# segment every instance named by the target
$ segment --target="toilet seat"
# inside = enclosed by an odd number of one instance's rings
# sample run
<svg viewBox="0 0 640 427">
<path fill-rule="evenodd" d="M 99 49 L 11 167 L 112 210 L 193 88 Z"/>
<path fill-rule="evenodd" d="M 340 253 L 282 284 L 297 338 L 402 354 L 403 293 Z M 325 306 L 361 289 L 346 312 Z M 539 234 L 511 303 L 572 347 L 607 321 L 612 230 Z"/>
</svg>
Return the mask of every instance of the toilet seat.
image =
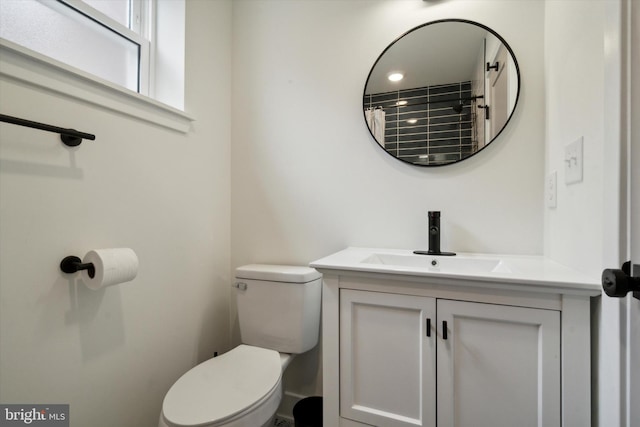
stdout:
<svg viewBox="0 0 640 427">
<path fill-rule="evenodd" d="M 245 345 L 241 345 L 218 357 L 210 359 L 193 368 L 182 376 L 170 389 L 163 402 L 162 416 L 166 424 L 173 427 L 218 426 L 230 422 L 243 414 L 255 411 L 256 407 L 272 400 L 272 395 L 281 393 L 281 379 L 282 369 L 280 354 L 273 350 Z"/>
</svg>

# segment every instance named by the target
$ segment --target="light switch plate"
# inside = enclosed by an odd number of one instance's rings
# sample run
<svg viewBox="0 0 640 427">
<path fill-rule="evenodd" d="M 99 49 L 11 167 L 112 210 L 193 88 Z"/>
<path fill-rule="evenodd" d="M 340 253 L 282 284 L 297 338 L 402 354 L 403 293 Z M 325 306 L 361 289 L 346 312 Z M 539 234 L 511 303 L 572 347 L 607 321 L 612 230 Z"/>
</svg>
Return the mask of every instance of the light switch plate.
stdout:
<svg viewBox="0 0 640 427">
<path fill-rule="evenodd" d="M 548 208 L 557 208 L 557 172 L 553 171 L 547 175 L 546 179 L 545 188 L 545 201 Z"/>
<path fill-rule="evenodd" d="M 583 136 L 573 142 L 565 146 L 565 156 L 564 160 L 565 166 L 565 184 L 572 184 L 582 182 L 583 178 Z"/>
</svg>

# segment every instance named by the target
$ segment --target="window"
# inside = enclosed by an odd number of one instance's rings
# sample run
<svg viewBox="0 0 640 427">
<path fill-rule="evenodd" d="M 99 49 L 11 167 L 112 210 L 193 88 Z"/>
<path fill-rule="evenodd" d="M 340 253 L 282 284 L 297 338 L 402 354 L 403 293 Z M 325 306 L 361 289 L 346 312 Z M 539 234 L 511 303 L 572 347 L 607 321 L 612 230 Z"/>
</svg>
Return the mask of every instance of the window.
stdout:
<svg viewBox="0 0 640 427">
<path fill-rule="evenodd" d="M 3 0 L 0 4 L 0 37 L 39 53 L 133 91 L 149 95 L 150 66 L 151 0 Z"/>
<path fill-rule="evenodd" d="M 97 83 L 107 82 L 104 89 L 124 88 L 144 95 L 148 101 L 154 100 L 179 111 L 184 110 L 184 78 L 185 22 L 186 5 L 185 0 L 0 0 L 0 49 L 20 47 L 22 54 L 47 61 L 47 57 L 53 59 L 52 65 L 69 74 L 78 74 L 78 70 L 98 78 Z"/>
</svg>

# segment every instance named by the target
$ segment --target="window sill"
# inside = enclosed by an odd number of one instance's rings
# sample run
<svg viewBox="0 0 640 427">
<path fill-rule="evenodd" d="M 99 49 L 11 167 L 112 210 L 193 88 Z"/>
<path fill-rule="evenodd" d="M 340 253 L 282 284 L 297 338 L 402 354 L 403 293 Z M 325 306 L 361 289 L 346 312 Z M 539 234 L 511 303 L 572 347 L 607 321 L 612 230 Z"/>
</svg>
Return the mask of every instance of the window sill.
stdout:
<svg viewBox="0 0 640 427">
<path fill-rule="evenodd" d="M 32 51 L 21 47 L 4 39 L 0 39 L 0 77 L 25 83 L 30 86 L 48 91 L 68 98 L 80 100 L 101 108 L 123 114 L 176 131 L 184 133 L 188 132 L 194 119 L 182 111 L 159 102 L 138 93 L 128 90 Z"/>
</svg>

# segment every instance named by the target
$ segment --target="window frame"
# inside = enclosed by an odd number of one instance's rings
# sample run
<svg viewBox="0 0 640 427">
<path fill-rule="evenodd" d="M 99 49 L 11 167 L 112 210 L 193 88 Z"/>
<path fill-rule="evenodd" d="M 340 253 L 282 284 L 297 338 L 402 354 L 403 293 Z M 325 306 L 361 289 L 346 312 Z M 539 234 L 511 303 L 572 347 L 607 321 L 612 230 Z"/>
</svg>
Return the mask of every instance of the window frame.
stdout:
<svg viewBox="0 0 640 427">
<path fill-rule="evenodd" d="M 64 98 L 77 100 L 106 111 L 111 111 L 182 133 L 188 133 L 195 119 L 185 111 L 184 107 L 175 107 L 154 98 L 155 94 L 144 94 L 136 92 L 114 83 L 5 39 L 0 37 L 0 83 L 9 82 L 18 82 L 38 91 L 53 93 Z M 153 74 L 149 74 L 149 92 L 153 92 Z M 152 0 L 155 17 L 160 7 L 156 0 Z M 149 53 L 150 62 L 154 62 L 154 48 Z M 143 31 L 152 31 L 149 27 Z"/>
<path fill-rule="evenodd" d="M 150 80 L 152 73 L 152 63 L 151 58 L 152 46 L 151 35 L 153 31 L 153 13 L 155 0 L 150 0 L 147 2 L 140 0 L 131 0 L 131 6 L 129 20 L 133 29 L 131 29 L 94 8 L 81 0 L 56 0 L 77 12 L 121 37 L 130 41 L 138 46 L 137 92 L 143 95 L 149 96 Z"/>
</svg>

